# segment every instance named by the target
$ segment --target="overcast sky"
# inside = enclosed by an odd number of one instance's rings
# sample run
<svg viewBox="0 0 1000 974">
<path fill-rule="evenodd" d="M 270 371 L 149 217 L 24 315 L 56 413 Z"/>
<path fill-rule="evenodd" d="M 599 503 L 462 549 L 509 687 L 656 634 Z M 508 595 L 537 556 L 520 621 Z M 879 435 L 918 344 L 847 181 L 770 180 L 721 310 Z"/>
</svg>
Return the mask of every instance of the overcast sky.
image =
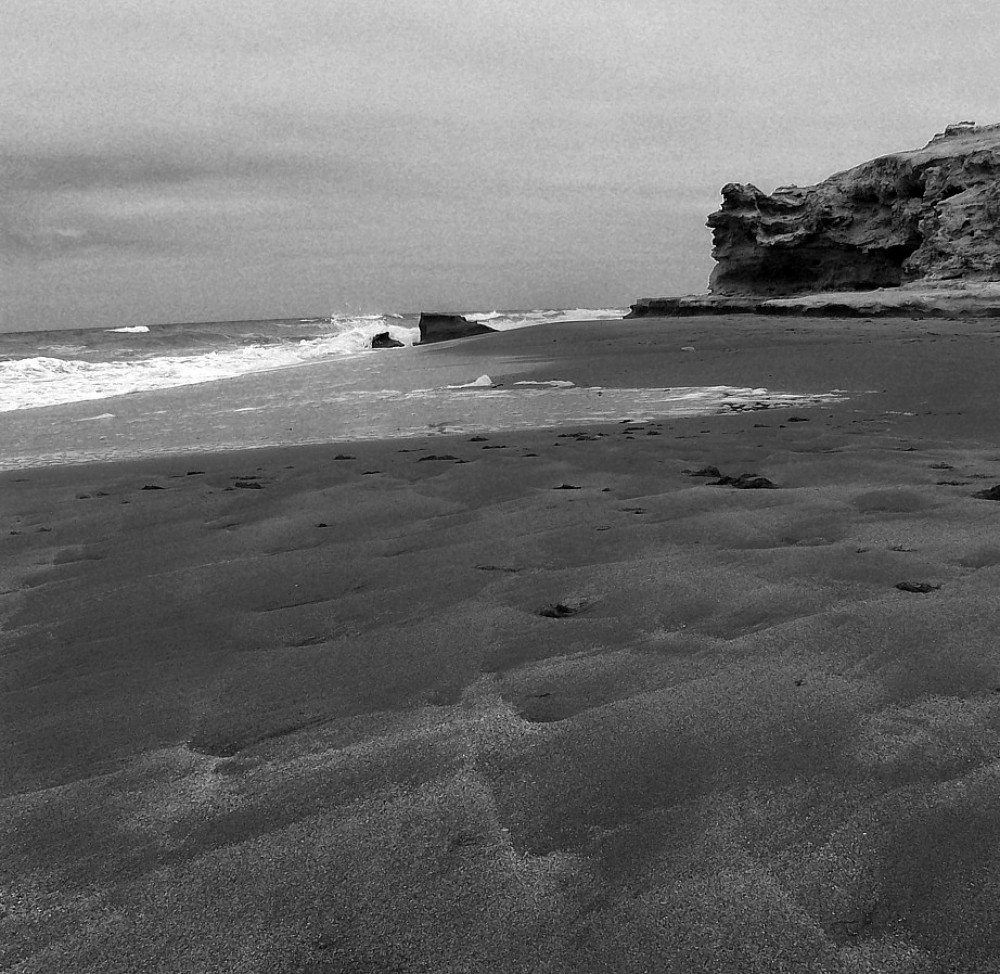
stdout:
<svg viewBox="0 0 1000 974">
<path fill-rule="evenodd" d="M 622 306 L 638 297 L 705 290 L 712 238 L 704 223 L 726 181 L 804 185 L 885 152 L 922 145 L 951 121 L 998 122 L 1000 5 L 991 0 L 321 0 L 4 0 L 0 24 L 0 330 L 377 311 Z"/>
</svg>

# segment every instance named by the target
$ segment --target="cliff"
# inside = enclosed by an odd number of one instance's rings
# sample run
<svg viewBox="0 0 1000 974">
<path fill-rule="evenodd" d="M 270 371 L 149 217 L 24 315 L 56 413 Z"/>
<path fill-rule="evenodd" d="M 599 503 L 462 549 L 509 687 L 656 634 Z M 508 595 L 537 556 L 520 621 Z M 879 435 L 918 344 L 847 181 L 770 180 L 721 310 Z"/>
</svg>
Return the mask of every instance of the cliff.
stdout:
<svg viewBox="0 0 1000 974">
<path fill-rule="evenodd" d="M 708 286 L 713 295 L 767 297 L 807 293 L 856 291 L 953 280 L 1000 281 L 1000 124 L 979 126 L 966 122 L 950 126 L 921 149 L 882 156 L 808 187 L 787 186 L 768 195 L 752 185 L 731 183 L 722 188 L 723 204 L 706 222 L 713 231 L 715 267 Z"/>
</svg>

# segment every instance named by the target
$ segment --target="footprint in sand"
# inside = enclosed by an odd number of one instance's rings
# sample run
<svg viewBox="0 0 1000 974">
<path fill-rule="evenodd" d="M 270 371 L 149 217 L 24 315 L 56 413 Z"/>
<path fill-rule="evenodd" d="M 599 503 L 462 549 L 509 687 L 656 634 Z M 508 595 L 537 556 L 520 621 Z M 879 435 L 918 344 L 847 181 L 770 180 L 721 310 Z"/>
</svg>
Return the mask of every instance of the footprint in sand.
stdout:
<svg viewBox="0 0 1000 974">
<path fill-rule="evenodd" d="M 581 612 L 586 608 L 588 603 L 584 601 L 575 601 L 573 602 L 559 602 L 545 606 L 538 610 L 538 614 L 543 617 L 560 619 L 569 617 L 577 614 Z"/>
</svg>

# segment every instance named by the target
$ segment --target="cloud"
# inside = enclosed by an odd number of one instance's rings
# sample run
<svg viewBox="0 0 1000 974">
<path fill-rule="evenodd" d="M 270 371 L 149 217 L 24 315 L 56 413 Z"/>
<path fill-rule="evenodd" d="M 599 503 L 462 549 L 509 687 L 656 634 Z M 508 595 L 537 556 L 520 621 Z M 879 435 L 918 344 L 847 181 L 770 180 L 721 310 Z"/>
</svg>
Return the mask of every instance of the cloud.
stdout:
<svg viewBox="0 0 1000 974">
<path fill-rule="evenodd" d="M 76 252 L 103 250 L 168 250 L 187 245 L 192 251 L 205 249 L 241 222 L 251 232 L 269 217 L 279 220 L 282 209 L 317 192 L 317 185 L 335 186 L 350 179 L 351 164 L 323 155 L 300 134 L 294 147 L 268 142 L 197 144 L 169 141 L 107 144 L 100 147 L 70 144 L 7 148 L 0 156 L 0 250 L 14 256 L 48 260 Z"/>
<path fill-rule="evenodd" d="M 121 141 L 99 147 L 83 144 L 47 145 L 32 147 L 14 147 L 0 152 L 0 183 L 10 193 L 44 193 L 118 189 L 150 190 L 159 187 L 172 187 L 204 181 L 241 181 L 287 175 L 308 170 L 311 162 L 300 152 L 283 151 L 282 147 L 230 141 L 208 147 L 185 140 L 170 142 L 164 139 L 160 143 Z"/>
</svg>

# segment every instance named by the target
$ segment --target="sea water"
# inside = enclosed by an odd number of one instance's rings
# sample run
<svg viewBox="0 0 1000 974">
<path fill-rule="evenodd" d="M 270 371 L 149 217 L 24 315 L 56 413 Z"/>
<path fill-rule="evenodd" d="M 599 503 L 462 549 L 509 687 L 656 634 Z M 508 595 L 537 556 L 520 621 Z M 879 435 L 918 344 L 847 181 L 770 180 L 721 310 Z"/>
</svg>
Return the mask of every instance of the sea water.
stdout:
<svg viewBox="0 0 1000 974">
<path fill-rule="evenodd" d="M 360 355 L 370 349 L 373 336 L 385 332 L 405 345 L 412 345 L 419 339 L 419 314 L 377 314 L 249 321 L 145 325 L 0 334 L 0 412 L 105 398 L 129 393 L 177 387 L 302 364 Z M 477 312 L 465 316 L 500 331 L 562 321 L 622 318 L 623 308 Z"/>
</svg>

